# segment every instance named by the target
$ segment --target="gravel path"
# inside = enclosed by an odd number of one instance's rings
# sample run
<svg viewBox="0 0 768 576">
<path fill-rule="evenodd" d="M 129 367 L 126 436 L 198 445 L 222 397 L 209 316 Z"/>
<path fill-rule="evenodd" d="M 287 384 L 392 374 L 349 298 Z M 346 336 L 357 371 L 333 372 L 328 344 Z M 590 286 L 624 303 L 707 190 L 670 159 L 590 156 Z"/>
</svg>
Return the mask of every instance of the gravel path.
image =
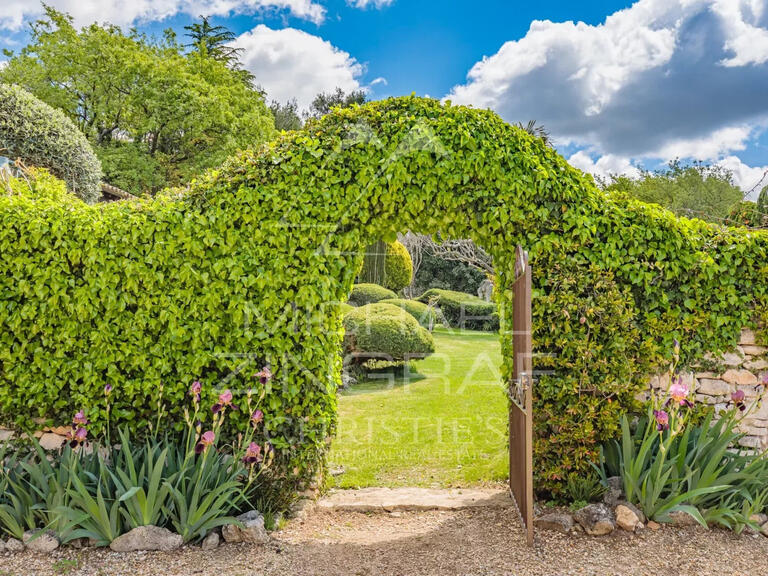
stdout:
<svg viewBox="0 0 768 576">
<path fill-rule="evenodd" d="M 120 555 L 106 550 L 61 550 L 48 557 L 29 553 L 0 555 L 0 576 L 94 575 L 159 576 L 354 575 L 517 576 L 614 575 L 725 576 L 764 574 L 768 557 L 768 538 L 736 535 L 720 530 L 707 531 L 697 528 L 676 529 L 664 527 L 655 532 L 647 530 L 635 537 L 620 532 L 601 539 L 538 531 L 534 550 L 525 548 L 515 514 L 511 509 L 475 508 L 457 511 L 368 513 L 319 510 L 300 520 L 294 520 L 266 546 L 224 545 L 212 552 L 203 553 L 198 547 L 189 547 L 173 553 L 137 553 Z"/>
</svg>

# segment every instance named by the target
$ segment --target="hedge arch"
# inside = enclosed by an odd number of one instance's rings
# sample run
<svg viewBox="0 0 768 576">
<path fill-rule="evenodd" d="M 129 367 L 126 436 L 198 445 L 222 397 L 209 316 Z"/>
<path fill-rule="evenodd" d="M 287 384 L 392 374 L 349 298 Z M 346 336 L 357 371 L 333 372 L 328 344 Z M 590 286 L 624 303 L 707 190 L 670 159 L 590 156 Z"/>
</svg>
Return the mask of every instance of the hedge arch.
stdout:
<svg viewBox="0 0 768 576">
<path fill-rule="evenodd" d="M 740 330 L 766 302 L 768 235 L 681 219 L 660 208 L 600 192 L 591 180 L 538 140 L 488 112 L 408 96 L 340 110 L 298 132 L 286 134 L 263 150 L 242 154 L 183 191 L 172 191 L 156 200 L 92 207 L 73 201 L 65 204 L 19 197 L 0 197 L 0 241 L 1 405 L 5 420 L 39 415 L 60 420 L 84 404 L 96 422 L 103 416 L 96 402 L 106 381 L 115 385 L 113 416 L 140 426 L 151 420 L 151 401 L 162 381 L 174 417 L 180 415 L 189 383 L 196 377 L 211 385 L 250 386 L 247 375 L 262 362 L 270 362 L 275 376 L 264 392 L 269 435 L 289 469 L 302 478 L 320 463 L 335 421 L 335 389 L 340 377 L 341 318 L 338 303 L 346 301 L 366 245 L 408 229 L 476 240 L 493 256 L 497 276 L 504 377 L 511 373 L 510 305 L 515 246 L 520 243 L 530 251 L 534 273 L 534 347 L 544 354 L 535 365 L 547 371 L 537 383 L 535 465 L 538 488 L 556 492 L 566 475 L 585 471 L 599 441 L 615 433 L 620 412 L 631 409 L 643 374 L 670 354 L 673 338 L 683 342 L 683 359 L 734 345 Z"/>
</svg>

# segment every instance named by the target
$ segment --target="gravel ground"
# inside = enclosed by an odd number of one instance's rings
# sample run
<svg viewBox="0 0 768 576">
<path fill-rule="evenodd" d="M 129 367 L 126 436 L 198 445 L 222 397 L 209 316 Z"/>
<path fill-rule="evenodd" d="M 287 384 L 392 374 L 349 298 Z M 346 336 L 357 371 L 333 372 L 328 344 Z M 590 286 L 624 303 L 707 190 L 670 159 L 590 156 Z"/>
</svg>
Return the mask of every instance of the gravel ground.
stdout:
<svg viewBox="0 0 768 576">
<path fill-rule="evenodd" d="M 484 508 L 445 512 L 360 513 L 356 512 L 316 511 L 304 519 L 291 521 L 267 546 L 222 545 L 216 551 L 204 553 L 197 547 L 188 547 L 172 553 L 145 553 L 117 554 L 107 550 L 59 550 L 49 557 L 30 553 L 0 555 L 0 576 L 94 575 L 159 576 L 351 575 L 520 576 L 611 575 L 720 576 L 765 574 L 768 557 L 768 538 L 741 536 L 718 530 L 708 531 L 698 528 L 647 530 L 636 536 L 618 532 L 606 537 L 569 536 L 538 530 L 533 550 L 524 547 L 515 513 L 509 509 Z"/>
</svg>

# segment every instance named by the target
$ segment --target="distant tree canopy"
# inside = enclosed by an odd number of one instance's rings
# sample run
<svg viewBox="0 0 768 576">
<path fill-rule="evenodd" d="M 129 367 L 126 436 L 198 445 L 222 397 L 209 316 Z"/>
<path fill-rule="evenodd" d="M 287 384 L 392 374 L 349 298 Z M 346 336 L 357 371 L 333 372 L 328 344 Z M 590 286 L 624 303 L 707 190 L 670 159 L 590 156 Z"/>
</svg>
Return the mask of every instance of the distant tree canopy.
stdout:
<svg viewBox="0 0 768 576">
<path fill-rule="evenodd" d="M 307 116 L 310 118 L 319 118 L 329 113 L 332 108 L 339 107 L 344 108 L 349 107 L 355 104 L 364 104 L 367 100 L 367 96 L 365 90 L 355 90 L 347 93 L 338 86 L 334 92 L 322 92 L 317 95 L 311 104 Z"/>
<path fill-rule="evenodd" d="M 30 43 L 17 54 L 7 53 L 10 58 L 6 67 L 0 70 L 0 81 L 19 85 L 46 103 L 63 111 L 90 140 L 101 162 L 105 181 L 134 193 L 152 193 L 166 186 L 181 184 L 210 167 L 216 166 L 237 150 L 254 147 L 274 136 L 274 121 L 261 95 L 237 68 L 236 52 L 223 46 L 230 36 L 225 31 L 206 22 L 188 27 L 196 47 L 187 53 L 170 30 L 159 42 L 133 31 L 126 35 L 117 26 L 92 24 L 80 30 L 75 29 L 69 16 L 46 6 L 46 16 L 32 24 Z"/>
<path fill-rule="evenodd" d="M 646 171 L 637 179 L 613 175 L 600 183 L 604 189 L 627 193 L 645 202 L 658 204 L 682 216 L 694 217 L 709 221 L 720 222 L 727 219 L 732 208 L 743 199 L 743 192 L 734 184 L 731 172 L 720 166 L 697 163 L 686 165 L 676 160 L 669 163 L 668 168 L 653 172 Z"/>
<path fill-rule="evenodd" d="M 274 122 L 276 130 L 283 130 L 287 131 L 300 129 L 303 125 L 299 111 L 297 102 L 294 98 L 283 104 L 277 101 L 272 101 L 270 108 L 274 118 Z"/>
</svg>

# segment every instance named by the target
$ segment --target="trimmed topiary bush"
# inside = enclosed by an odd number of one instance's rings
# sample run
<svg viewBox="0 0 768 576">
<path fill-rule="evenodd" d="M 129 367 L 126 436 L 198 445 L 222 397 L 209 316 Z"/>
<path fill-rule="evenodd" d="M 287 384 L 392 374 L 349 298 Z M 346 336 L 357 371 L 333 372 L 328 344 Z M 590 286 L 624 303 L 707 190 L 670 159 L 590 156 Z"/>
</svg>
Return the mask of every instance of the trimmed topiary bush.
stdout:
<svg viewBox="0 0 768 576">
<path fill-rule="evenodd" d="M 46 168 L 53 174 L 65 181 L 70 191 L 87 202 L 95 202 L 100 196 L 101 165 L 86 138 L 64 114 L 39 100 L 18 86 L 0 83 L 0 154 L 13 160 L 20 159 L 27 165 Z"/>
<path fill-rule="evenodd" d="M 489 331 L 495 331 L 499 329 L 499 316 L 496 310 L 496 305 L 492 302 L 488 302 L 474 295 L 449 290 L 435 289 L 429 289 L 416 300 L 427 304 L 432 298 L 437 298 L 437 305 L 440 309 L 447 324 L 451 326 L 466 329 Z"/>
<path fill-rule="evenodd" d="M 426 328 L 442 323 L 444 320 L 441 312 L 439 308 L 431 308 L 426 304 L 416 300 L 400 299 L 384 299 L 379 302 L 383 304 L 390 304 L 401 308 L 410 314 L 418 321 L 420 325 Z"/>
<path fill-rule="evenodd" d="M 411 283 L 413 272 L 413 265 L 411 257 L 408 251 L 404 245 L 398 241 L 387 244 L 386 249 L 384 287 L 396 292 L 400 291 Z"/>
<path fill-rule="evenodd" d="M 391 290 L 375 284 L 364 283 L 354 285 L 349 295 L 348 302 L 355 306 L 362 306 L 368 304 L 375 303 L 385 299 L 396 299 L 397 295 Z"/>
<path fill-rule="evenodd" d="M 398 241 L 390 242 L 378 241 L 367 248 L 364 258 L 359 270 L 358 283 L 377 284 L 393 291 L 398 292 L 410 284 L 413 274 L 413 264 L 410 254 L 403 244 Z"/>
<path fill-rule="evenodd" d="M 370 360 L 379 360 L 399 363 L 427 356 L 434 352 L 435 346 L 433 336 L 421 326 L 413 316 L 401 308 L 391 304 L 375 303 L 359 307 L 344 316 L 344 342 L 345 362 L 351 364 L 360 364 Z"/>
</svg>

